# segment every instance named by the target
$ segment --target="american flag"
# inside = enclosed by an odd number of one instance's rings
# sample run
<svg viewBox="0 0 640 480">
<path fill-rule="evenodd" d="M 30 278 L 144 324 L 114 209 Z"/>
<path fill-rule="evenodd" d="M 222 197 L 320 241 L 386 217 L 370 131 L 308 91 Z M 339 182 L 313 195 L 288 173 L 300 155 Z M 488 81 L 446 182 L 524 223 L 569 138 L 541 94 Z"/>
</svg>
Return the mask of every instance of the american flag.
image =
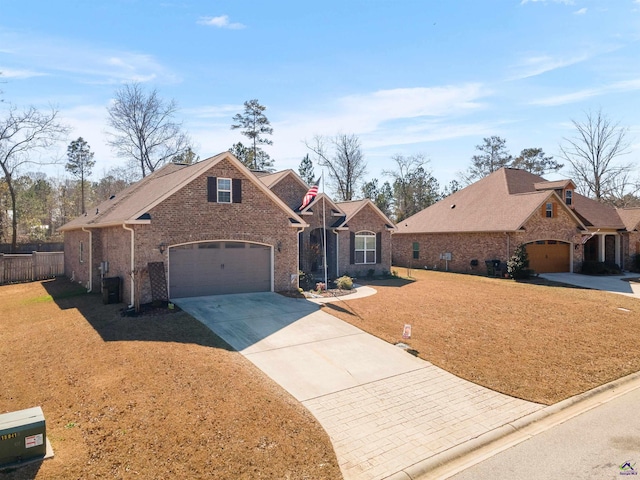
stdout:
<svg viewBox="0 0 640 480">
<path fill-rule="evenodd" d="M 298 210 L 302 210 L 308 206 L 318 194 L 319 184 L 320 180 L 319 180 L 313 185 L 312 185 L 305 195 L 303 199 L 302 204 Z"/>
</svg>

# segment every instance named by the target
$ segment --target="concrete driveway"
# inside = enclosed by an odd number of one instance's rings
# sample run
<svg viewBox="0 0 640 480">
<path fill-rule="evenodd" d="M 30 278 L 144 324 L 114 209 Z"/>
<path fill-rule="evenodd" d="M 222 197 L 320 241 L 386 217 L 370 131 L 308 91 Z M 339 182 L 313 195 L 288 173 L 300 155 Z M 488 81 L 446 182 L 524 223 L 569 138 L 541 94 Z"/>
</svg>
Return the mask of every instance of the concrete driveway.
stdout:
<svg viewBox="0 0 640 480">
<path fill-rule="evenodd" d="M 463 380 L 320 310 L 318 305 L 303 299 L 294 299 L 271 293 L 259 293 L 175 299 L 176 304 L 206 325 L 300 401 L 313 413 L 330 437 L 345 479 L 413 478 L 416 466 L 446 451 L 494 431 L 543 408 L 543 406 L 506 396 Z"/>
<path fill-rule="evenodd" d="M 635 279 L 640 278 L 640 274 L 636 273 L 627 273 L 622 275 L 600 276 L 587 275 L 572 273 L 548 273 L 538 275 L 546 279 L 586 288 L 606 291 L 640 298 L 640 283 L 627 281 L 629 279 Z"/>
</svg>

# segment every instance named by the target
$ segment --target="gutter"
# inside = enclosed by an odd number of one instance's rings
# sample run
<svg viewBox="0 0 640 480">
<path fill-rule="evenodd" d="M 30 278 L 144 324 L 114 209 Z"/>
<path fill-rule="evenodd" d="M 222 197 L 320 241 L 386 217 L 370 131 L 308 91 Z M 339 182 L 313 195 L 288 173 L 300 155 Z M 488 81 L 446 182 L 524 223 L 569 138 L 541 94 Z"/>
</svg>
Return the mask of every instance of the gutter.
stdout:
<svg viewBox="0 0 640 480">
<path fill-rule="evenodd" d="M 131 232 L 131 264 L 130 275 L 131 279 L 130 296 L 130 303 L 129 307 L 133 307 L 135 304 L 135 277 L 134 273 L 135 269 L 135 259 L 134 255 L 135 249 L 135 233 L 133 229 L 129 227 L 124 223 L 122 223 L 122 227 L 126 230 Z"/>
<path fill-rule="evenodd" d="M 92 292 L 93 283 L 92 278 L 93 280 L 92 273 L 92 231 L 87 229 L 84 227 L 82 227 L 82 231 L 88 233 L 89 233 L 89 278 L 87 294 Z"/>
</svg>

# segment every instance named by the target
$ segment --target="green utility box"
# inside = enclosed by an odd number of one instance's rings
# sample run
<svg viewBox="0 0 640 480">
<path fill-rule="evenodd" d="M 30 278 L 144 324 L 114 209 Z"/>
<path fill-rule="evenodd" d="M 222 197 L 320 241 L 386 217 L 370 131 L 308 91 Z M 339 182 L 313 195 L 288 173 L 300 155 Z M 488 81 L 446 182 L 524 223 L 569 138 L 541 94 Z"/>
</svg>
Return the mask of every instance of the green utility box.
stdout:
<svg viewBox="0 0 640 480">
<path fill-rule="evenodd" d="M 40 406 L 23 410 L 0 415 L 0 467 L 10 464 L 15 464 L 38 458 L 44 458 L 46 454 L 46 429 L 44 416 Z"/>
</svg>

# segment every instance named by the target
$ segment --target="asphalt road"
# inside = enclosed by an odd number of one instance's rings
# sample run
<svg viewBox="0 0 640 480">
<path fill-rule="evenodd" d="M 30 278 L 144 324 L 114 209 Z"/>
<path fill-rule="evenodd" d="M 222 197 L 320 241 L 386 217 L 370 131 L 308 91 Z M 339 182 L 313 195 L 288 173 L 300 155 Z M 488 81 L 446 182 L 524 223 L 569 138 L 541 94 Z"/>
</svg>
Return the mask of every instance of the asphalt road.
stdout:
<svg viewBox="0 0 640 480">
<path fill-rule="evenodd" d="M 640 480 L 640 387 L 632 391 L 594 408 L 546 431 L 541 433 L 455 475 L 449 478 L 456 480 L 485 480 L 503 479 L 544 480 L 567 479 L 595 480 L 633 478 Z"/>
</svg>

